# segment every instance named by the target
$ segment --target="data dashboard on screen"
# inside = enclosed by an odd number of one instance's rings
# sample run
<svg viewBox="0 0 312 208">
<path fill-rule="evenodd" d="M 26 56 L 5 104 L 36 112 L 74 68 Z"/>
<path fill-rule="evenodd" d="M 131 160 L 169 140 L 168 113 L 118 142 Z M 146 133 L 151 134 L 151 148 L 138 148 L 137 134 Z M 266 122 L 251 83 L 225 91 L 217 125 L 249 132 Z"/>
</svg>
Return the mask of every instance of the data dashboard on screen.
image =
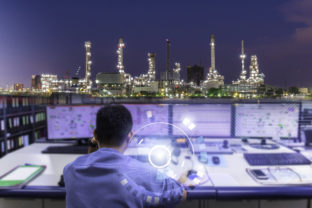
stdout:
<svg viewBox="0 0 312 208">
<path fill-rule="evenodd" d="M 133 131 L 138 135 L 149 135 L 164 136 L 168 135 L 169 129 L 169 120 L 168 118 L 169 108 L 167 104 L 124 104 L 124 105 L 131 113 L 133 121 Z"/>
<path fill-rule="evenodd" d="M 104 106 L 98 105 L 74 105 L 70 106 L 47 106 L 47 117 L 48 139 L 78 139 L 89 138 L 93 136 L 93 131 L 96 125 L 96 115 L 99 109 Z M 132 115 L 133 121 L 133 131 L 139 135 L 168 135 L 168 105 L 148 104 L 125 104 L 124 106 L 129 110 Z"/>
<path fill-rule="evenodd" d="M 231 137 L 231 104 L 177 104 L 173 106 L 172 115 L 173 125 L 179 128 L 172 128 L 173 135 L 183 135 L 182 131 L 189 136 L 195 136 L 218 137 Z"/>
<path fill-rule="evenodd" d="M 235 135 L 239 137 L 245 136 L 260 137 L 271 137 L 274 139 L 280 139 L 280 137 L 298 137 L 299 123 L 299 117 L 300 105 L 295 103 L 273 104 L 269 104 L 266 103 L 262 104 L 236 104 L 235 127 Z"/>
<path fill-rule="evenodd" d="M 96 115 L 97 111 L 101 108 L 101 106 L 93 105 L 79 105 L 77 106 L 47 106 L 47 119 L 48 139 L 72 139 L 89 138 L 93 136 L 93 131 L 95 128 L 96 119 Z"/>
</svg>

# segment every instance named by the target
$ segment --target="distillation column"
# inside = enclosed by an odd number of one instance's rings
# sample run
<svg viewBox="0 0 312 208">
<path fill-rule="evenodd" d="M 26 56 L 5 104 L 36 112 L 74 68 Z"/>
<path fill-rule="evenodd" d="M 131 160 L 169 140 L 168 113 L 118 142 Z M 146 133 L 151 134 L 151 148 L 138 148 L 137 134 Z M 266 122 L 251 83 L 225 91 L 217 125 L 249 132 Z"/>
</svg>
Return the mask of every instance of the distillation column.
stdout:
<svg viewBox="0 0 312 208">
<path fill-rule="evenodd" d="M 155 53 L 148 53 L 148 61 L 149 65 L 148 76 L 148 80 L 151 81 L 155 81 L 155 73 L 156 69 L 155 62 Z"/>
<path fill-rule="evenodd" d="M 86 57 L 85 75 L 85 83 L 86 91 L 90 92 L 89 91 L 91 90 L 92 82 L 90 78 L 91 78 L 91 63 L 92 65 L 91 56 L 91 50 L 90 52 L 91 47 L 91 43 L 90 41 L 86 41 L 85 43 Z"/>
<path fill-rule="evenodd" d="M 123 56 L 123 49 L 125 46 L 122 38 L 119 39 L 117 54 L 118 54 L 118 58 L 117 69 L 119 73 L 124 74 Z"/>
</svg>

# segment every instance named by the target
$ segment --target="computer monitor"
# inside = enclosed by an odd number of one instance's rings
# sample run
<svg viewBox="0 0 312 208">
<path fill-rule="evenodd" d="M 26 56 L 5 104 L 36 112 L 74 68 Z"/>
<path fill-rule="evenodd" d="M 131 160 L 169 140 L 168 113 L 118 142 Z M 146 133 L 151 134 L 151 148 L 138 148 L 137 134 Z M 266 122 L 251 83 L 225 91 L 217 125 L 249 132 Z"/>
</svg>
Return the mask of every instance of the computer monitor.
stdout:
<svg viewBox="0 0 312 208">
<path fill-rule="evenodd" d="M 47 106 L 46 110 L 47 114 L 47 119 L 48 139 L 82 139 L 91 138 L 93 135 L 93 131 L 95 128 L 96 118 L 95 120 L 97 111 L 102 107 L 98 105 L 74 105 L 72 106 Z"/>
<path fill-rule="evenodd" d="M 174 126 L 172 131 L 173 135 L 181 135 L 182 137 L 181 130 L 182 130 L 189 136 L 219 137 L 231 137 L 231 104 L 177 104 L 172 106 L 172 114 L 173 126 Z"/>
<path fill-rule="evenodd" d="M 131 112 L 133 121 L 133 131 L 134 131 L 136 135 L 142 136 L 143 135 L 148 136 L 146 135 L 155 136 L 167 136 L 169 131 L 169 123 L 168 125 L 169 119 L 168 120 L 169 110 L 169 106 L 166 104 L 124 104 L 125 107 Z"/>
<path fill-rule="evenodd" d="M 96 123 L 96 115 L 99 109 L 104 106 L 98 105 L 70 105 L 68 106 L 47 106 L 47 119 L 48 139 L 81 139 L 92 138 Z M 124 106 L 131 112 L 133 119 L 133 131 L 139 135 L 160 135 L 158 136 L 168 135 L 168 105 L 152 104 L 125 104 Z"/>
<path fill-rule="evenodd" d="M 298 138 L 299 125 L 299 121 L 300 103 L 264 103 L 262 104 L 236 104 L 235 123 L 235 135 L 238 137 L 272 137 L 272 139 L 280 139 L 281 137 L 285 137 Z"/>
</svg>

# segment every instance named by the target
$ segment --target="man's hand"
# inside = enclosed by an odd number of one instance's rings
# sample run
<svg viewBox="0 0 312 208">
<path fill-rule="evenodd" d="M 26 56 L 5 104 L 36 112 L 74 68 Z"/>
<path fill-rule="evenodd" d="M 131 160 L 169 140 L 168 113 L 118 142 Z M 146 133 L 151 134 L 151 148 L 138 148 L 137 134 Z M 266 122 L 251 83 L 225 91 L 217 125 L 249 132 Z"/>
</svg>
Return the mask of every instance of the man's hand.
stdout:
<svg viewBox="0 0 312 208">
<path fill-rule="evenodd" d="M 96 144 L 96 147 L 89 146 L 88 151 L 88 153 L 90 153 L 94 152 L 98 150 L 98 145 L 96 140 L 94 136 L 90 141 L 90 143 L 95 144 Z"/>
</svg>

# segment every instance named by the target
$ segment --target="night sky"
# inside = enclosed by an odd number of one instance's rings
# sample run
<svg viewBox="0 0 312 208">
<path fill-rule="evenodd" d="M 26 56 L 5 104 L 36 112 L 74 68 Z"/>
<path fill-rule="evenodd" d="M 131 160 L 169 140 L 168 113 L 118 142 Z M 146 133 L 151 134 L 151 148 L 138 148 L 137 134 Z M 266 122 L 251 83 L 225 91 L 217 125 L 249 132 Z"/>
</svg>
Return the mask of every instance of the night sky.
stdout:
<svg viewBox="0 0 312 208">
<path fill-rule="evenodd" d="M 169 38 L 171 42 L 171 58 L 172 66 L 175 61 L 181 62 L 183 76 L 186 76 L 186 65 L 203 64 L 206 74 L 210 63 L 210 35 L 215 33 L 216 43 L 216 66 L 218 71 L 225 76 L 225 83 L 229 83 L 238 77 L 241 69 L 239 56 L 240 50 L 240 41 L 244 38 L 247 57 L 247 65 L 249 69 L 250 55 L 258 55 L 260 71 L 266 75 L 265 83 L 282 87 L 294 85 L 312 87 L 312 0 L 221 0 L 215 1 L 205 0 L 201 1 L 149 0 L 136 1 L 130 0 L 120 1 L 116 0 L 108 1 L 68 1 L 0 0 L 0 87 L 20 82 L 30 87 L 31 74 L 49 73 L 58 74 L 60 78 L 64 77 L 67 71 L 70 76 L 74 75 L 77 67 L 81 66 L 80 76 L 84 76 L 84 41 L 88 40 L 92 41 L 92 74 L 93 80 L 98 72 L 115 72 L 117 56 L 116 51 L 119 37 L 123 37 L 125 42 L 125 71 L 135 76 L 148 71 L 147 52 L 156 52 L 156 75 L 165 70 L 165 39 Z"/>
</svg>

